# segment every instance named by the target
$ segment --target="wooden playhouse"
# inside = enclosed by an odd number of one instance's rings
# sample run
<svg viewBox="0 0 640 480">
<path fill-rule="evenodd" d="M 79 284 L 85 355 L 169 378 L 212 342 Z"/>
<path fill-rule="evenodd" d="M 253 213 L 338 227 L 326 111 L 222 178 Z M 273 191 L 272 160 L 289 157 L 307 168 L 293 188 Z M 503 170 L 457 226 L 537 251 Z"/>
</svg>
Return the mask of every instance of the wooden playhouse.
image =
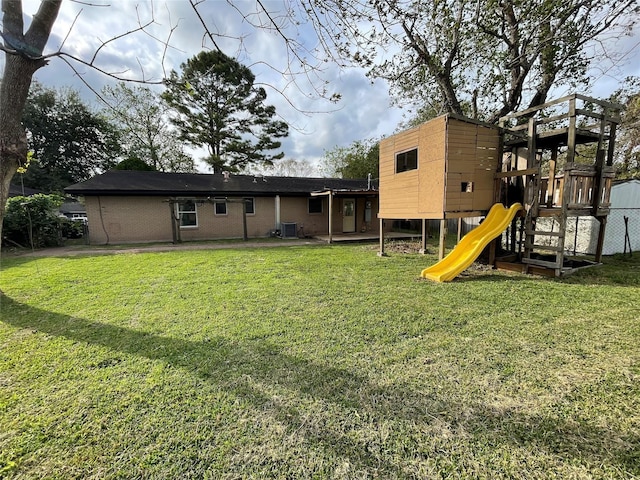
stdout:
<svg viewBox="0 0 640 480">
<path fill-rule="evenodd" d="M 445 115 L 385 139 L 380 142 L 379 222 L 387 220 L 422 220 L 422 249 L 426 249 L 426 220 L 441 220 L 439 258 L 443 258 L 447 219 L 485 216 L 494 203 L 523 203 L 524 209 L 502 237 L 491 244 L 489 259 L 496 267 L 560 277 L 581 267 L 600 262 L 614 170 L 613 164 L 616 132 L 621 106 L 574 94 L 502 118 L 499 125 L 491 125 L 451 114 Z M 571 218 L 590 216 L 598 220 L 600 228 L 594 262 L 575 259 L 568 255 L 568 226 Z M 380 254 L 384 254 L 384 237 L 380 238 Z"/>
<path fill-rule="evenodd" d="M 419 126 L 382 140 L 380 144 L 380 161 L 379 182 L 380 208 L 378 216 L 381 223 L 387 220 L 422 220 L 422 248 L 426 250 L 426 220 L 441 220 L 440 259 L 444 254 L 444 240 L 446 220 L 452 218 L 476 217 L 486 214 L 494 202 L 494 177 L 499 165 L 500 154 L 500 131 L 497 126 L 486 124 L 452 114 L 448 114 L 436 118 Z M 380 253 L 384 255 L 384 240 L 381 236 Z"/>
</svg>

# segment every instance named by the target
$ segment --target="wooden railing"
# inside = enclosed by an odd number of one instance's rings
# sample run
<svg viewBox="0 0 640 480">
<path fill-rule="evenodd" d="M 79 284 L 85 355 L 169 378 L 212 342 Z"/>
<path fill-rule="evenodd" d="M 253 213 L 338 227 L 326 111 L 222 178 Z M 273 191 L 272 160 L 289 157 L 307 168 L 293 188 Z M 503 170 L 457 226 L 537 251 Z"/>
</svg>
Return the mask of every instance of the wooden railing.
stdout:
<svg viewBox="0 0 640 480">
<path fill-rule="evenodd" d="M 536 134 L 540 135 L 546 132 L 563 129 L 568 129 L 571 124 L 571 120 L 573 116 L 575 129 L 585 134 L 592 133 L 595 139 L 601 134 L 608 135 L 612 123 L 619 123 L 620 112 L 623 107 L 617 104 L 577 94 L 572 94 L 546 103 L 541 105 L 501 117 L 499 123 L 500 127 L 505 129 L 505 143 L 512 141 L 525 141 L 528 135 L 532 134 L 529 122 L 533 121 Z"/>
<path fill-rule="evenodd" d="M 566 198 L 568 199 L 567 210 L 586 210 L 594 207 L 598 189 L 597 174 L 595 167 L 591 166 L 576 165 L 566 171 L 566 174 L 556 175 L 551 181 L 547 176 L 540 179 L 540 190 L 539 205 L 543 208 L 551 208 L 562 207 L 565 196 L 565 188 L 569 188 Z M 611 187 L 614 173 L 612 168 L 607 168 L 603 174 L 602 183 L 598 204 L 598 208 L 609 208 Z M 565 185 L 566 179 L 568 179 L 568 185 Z"/>
</svg>

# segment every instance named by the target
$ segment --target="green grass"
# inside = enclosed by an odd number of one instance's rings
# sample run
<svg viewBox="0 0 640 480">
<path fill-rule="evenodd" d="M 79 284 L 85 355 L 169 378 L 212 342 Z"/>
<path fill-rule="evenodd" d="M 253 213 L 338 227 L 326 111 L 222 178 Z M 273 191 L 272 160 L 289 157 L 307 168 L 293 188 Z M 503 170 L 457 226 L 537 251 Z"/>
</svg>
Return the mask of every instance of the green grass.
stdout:
<svg viewBox="0 0 640 480">
<path fill-rule="evenodd" d="M 17 257 L 3 259 L 1 276 L 0 367 L 0 478 L 319 478 L 488 478 L 640 478 L 640 259 L 612 258 L 605 264 L 557 281 L 475 268 L 448 285 L 419 280 L 420 270 L 434 262 L 436 257 L 407 254 L 378 258 L 375 246 L 347 245 L 190 251 L 53 258 Z"/>
</svg>

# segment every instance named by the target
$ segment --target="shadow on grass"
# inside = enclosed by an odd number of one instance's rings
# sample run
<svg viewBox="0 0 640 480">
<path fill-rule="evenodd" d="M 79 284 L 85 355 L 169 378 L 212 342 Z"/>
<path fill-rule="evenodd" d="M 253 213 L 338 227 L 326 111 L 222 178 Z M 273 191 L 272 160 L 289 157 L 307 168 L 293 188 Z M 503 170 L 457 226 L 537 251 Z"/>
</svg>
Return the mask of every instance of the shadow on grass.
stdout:
<svg viewBox="0 0 640 480">
<path fill-rule="evenodd" d="M 480 453 L 474 451 L 488 446 L 526 447 L 576 465 L 609 465 L 633 475 L 640 475 L 640 437 L 629 438 L 627 434 L 596 426 L 587 420 L 526 415 L 513 409 L 497 411 L 479 400 L 473 404 L 460 405 L 441 394 L 423 394 L 404 384 L 378 385 L 364 375 L 284 353 L 281 348 L 263 339 L 233 341 L 222 337 L 199 341 L 167 337 L 37 309 L 2 295 L 2 321 L 19 328 L 31 329 L 75 341 L 107 347 L 113 351 L 166 363 L 197 375 L 205 381 L 229 388 L 231 393 L 262 411 L 271 411 L 276 418 L 287 424 L 290 433 L 303 431 L 307 439 L 334 457 L 349 457 L 352 464 L 360 468 L 377 468 L 382 475 L 401 477 L 406 474 L 404 467 L 418 458 L 434 460 L 434 454 L 446 458 L 451 452 L 444 450 L 429 451 L 423 427 L 436 422 L 447 427 L 448 432 L 465 431 L 469 459 Z M 340 406 L 346 411 L 365 412 L 374 424 L 384 421 L 402 421 L 414 427 L 402 450 L 392 451 L 393 445 L 383 445 L 382 451 L 372 451 L 365 441 L 354 438 L 347 427 L 337 430 L 318 420 L 312 430 L 306 427 L 305 411 L 291 405 L 283 405 L 254 386 L 256 382 L 260 384 L 280 385 L 303 396 Z M 460 455 L 459 447 L 452 443 L 449 447 Z"/>
</svg>

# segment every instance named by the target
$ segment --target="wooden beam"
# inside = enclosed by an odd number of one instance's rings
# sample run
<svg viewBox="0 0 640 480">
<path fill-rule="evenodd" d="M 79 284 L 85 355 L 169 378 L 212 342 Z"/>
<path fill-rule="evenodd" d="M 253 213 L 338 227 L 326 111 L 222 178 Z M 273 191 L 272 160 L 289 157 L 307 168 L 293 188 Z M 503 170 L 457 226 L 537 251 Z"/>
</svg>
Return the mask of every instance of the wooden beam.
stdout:
<svg viewBox="0 0 640 480">
<path fill-rule="evenodd" d="M 427 240 L 428 236 L 427 225 L 427 220 L 423 218 L 421 221 L 422 225 L 421 247 L 419 251 L 419 253 L 424 254 L 428 253 L 427 252 Z"/>
<path fill-rule="evenodd" d="M 600 263 L 602 259 L 603 248 L 607 219 L 606 215 L 603 217 L 596 217 L 599 222 L 599 229 L 596 249 L 595 258 L 595 262 Z"/>
<path fill-rule="evenodd" d="M 379 247 L 378 256 L 386 256 L 385 250 L 384 247 L 384 220 L 383 218 L 379 218 Z"/>
<path fill-rule="evenodd" d="M 445 253 L 445 245 L 447 229 L 447 222 L 445 219 L 441 219 L 440 222 L 439 248 L 439 260 L 443 260 Z"/>
<path fill-rule="evenodd" d="M 504 178 L 525 175 L 530 175 L 538 173 L 539 169 L 536 167 L 534 168 L 529 168 L 521 170 L 514 170 L 506 172 L 499 172 L 495 174 L 495 178 Z"/>
<path fill-rule="evenodd" d="M 553 206 L 555 194 L 555 179 L 557 162 L 558 152 L 558 148 L 554 148 L 552 152 L 550 161 L 549 162 L 549 177 L 547 189 L 547 207 L 550 208 Z"/>
</svg>

